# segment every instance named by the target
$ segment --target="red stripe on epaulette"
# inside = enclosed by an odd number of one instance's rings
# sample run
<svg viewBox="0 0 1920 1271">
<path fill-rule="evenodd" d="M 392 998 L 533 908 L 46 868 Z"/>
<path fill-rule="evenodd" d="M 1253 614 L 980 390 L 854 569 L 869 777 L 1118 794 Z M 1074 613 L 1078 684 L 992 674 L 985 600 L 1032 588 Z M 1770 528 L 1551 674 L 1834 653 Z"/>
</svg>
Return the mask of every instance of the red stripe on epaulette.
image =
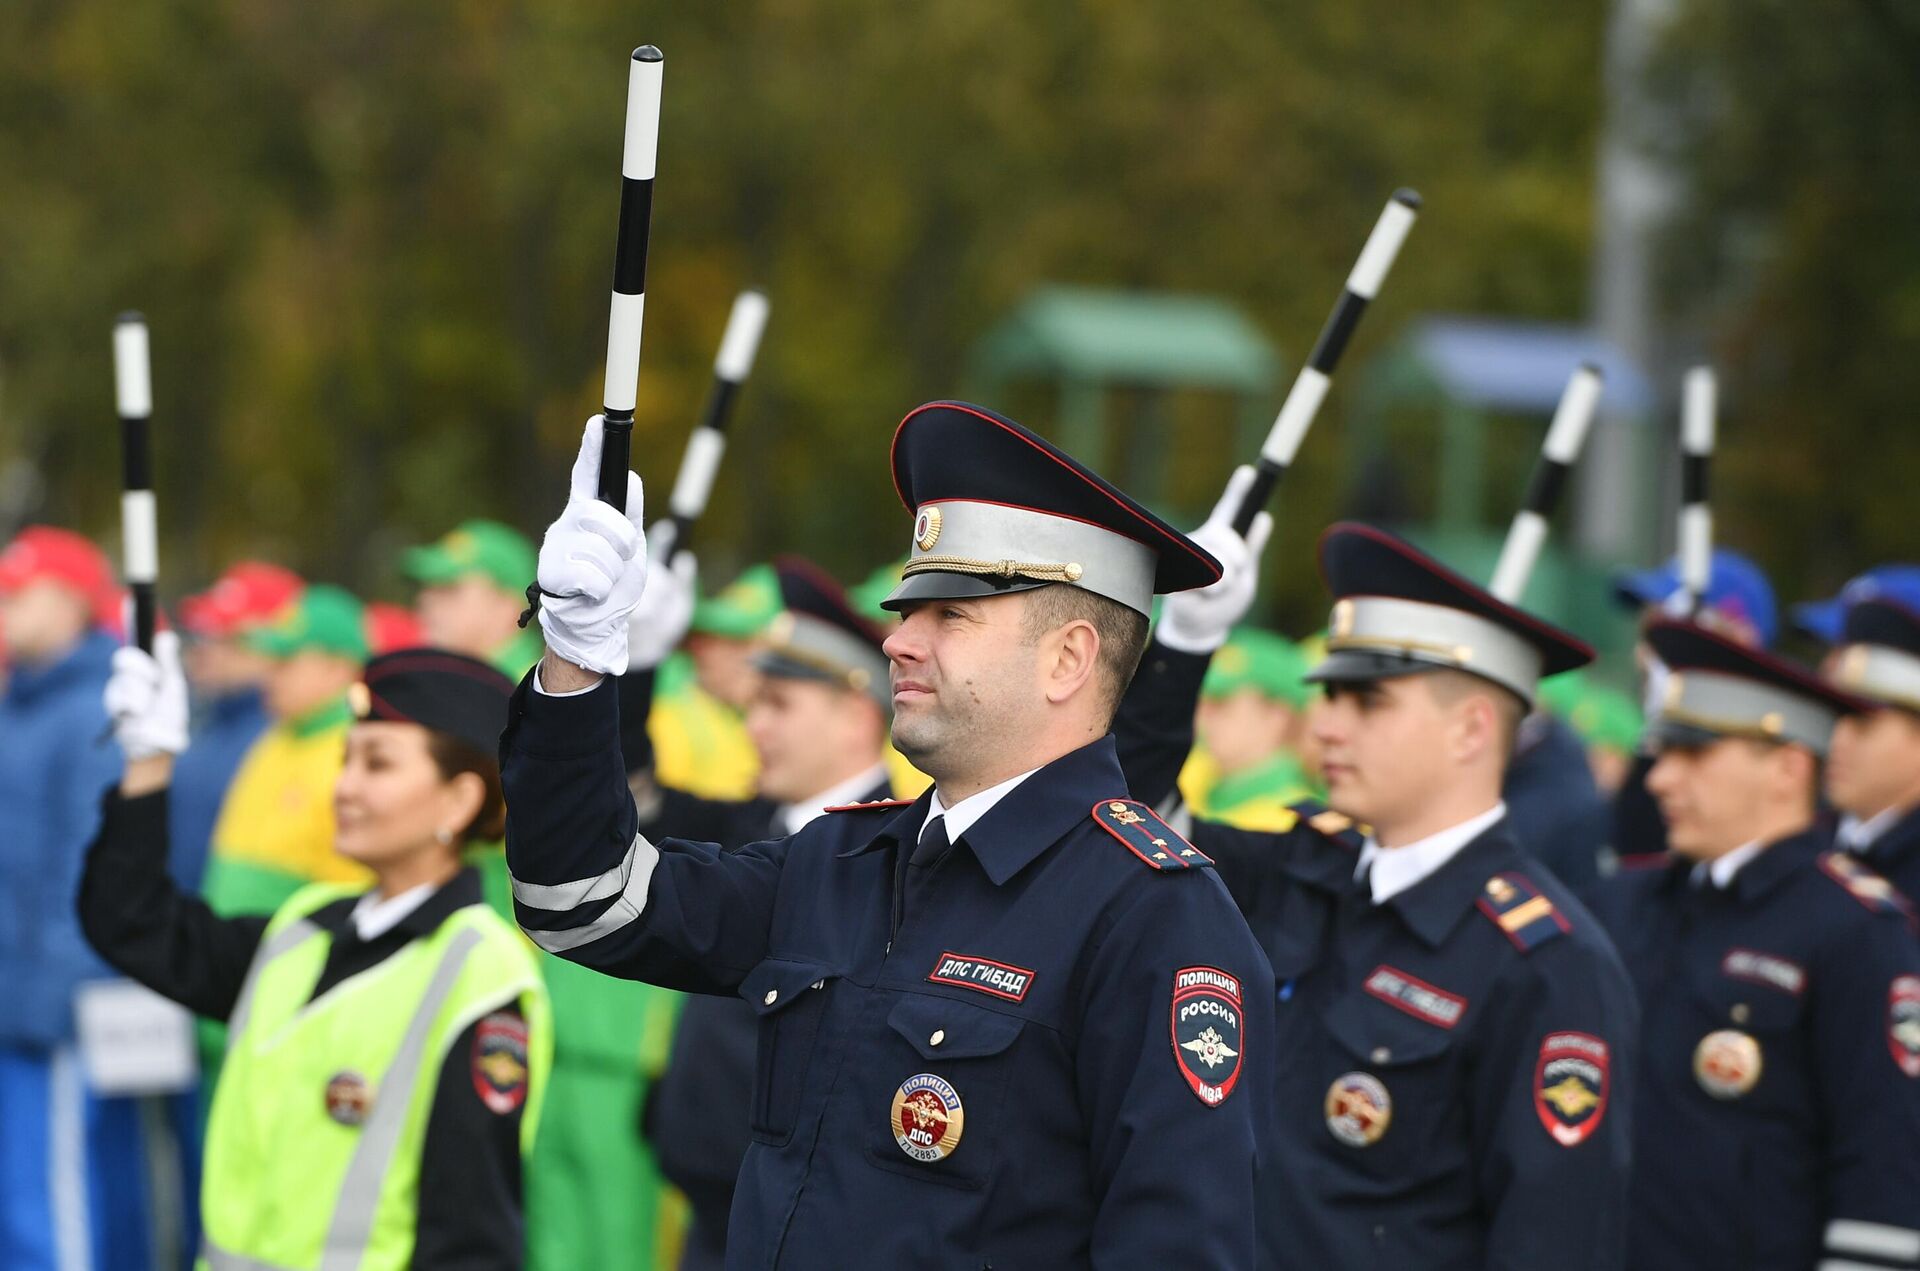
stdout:
<svg viewBox="0 0 1920 1271">
<path fill-rule="evenodd" d="M 1170 827 L 1147 806 L 1132 800 L 1108 799 L 1096 803 L 1092 809 L 1092 818 L 1152 869 L 1168 872 L 1190 869 L 1200 865 L 1212 865 L 1213 861 Z"/>
<path fill-rule="evenodd" d="M 823 812 L 832 813 L 865 810 L 899 808 L 912 806 L 914 800 L 888 799 L 829 806 L 824 808 Z"/>
<path fill-rule="evenodd" d="M 1870 911 L 1890 913 L 1902 917 L 1910 929 L 1916 928 L 1916 915 L 1912 904 L 1892 883 L 1848 852 L 1839 849 L 1822 853 L 1818 859 L 1822 871 Z"/>
</svg>

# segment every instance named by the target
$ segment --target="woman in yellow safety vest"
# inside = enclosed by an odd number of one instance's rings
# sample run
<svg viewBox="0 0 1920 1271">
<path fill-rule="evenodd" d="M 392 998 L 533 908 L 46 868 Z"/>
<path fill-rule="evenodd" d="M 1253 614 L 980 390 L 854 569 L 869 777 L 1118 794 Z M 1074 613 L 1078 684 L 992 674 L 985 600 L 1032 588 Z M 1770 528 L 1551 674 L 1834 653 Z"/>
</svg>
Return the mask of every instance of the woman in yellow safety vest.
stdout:
<svg viewBox="0 0 1920 1271">
<path fill-rule="evenodd" d="M 524 939 L 484 904 L 478 877 L 460 861 L 465 842 L 499 837 L 504 815 L 495 750 L 512 685 L 489 665 L 445 650 L 408 649 L 373 658 L 352 695 L 356 715 L 335 792 L 338 850 L 373 872 L 372 890 L 318 883 L 295 894 L 270 916 L 222 918 L 176 888 L 167 875 L 166 794 L 174 757 L 187 746 L 186 689 L 173 636 L 161 632 L 154 653 L 118 651 L 106 703 L 127 761 L 121 784 L 106 796 L 102 829 L 90 849 L 78 903 L 86 936 L 109 963 L 164 996 L 229 1025 L 229 1048 L 213 1097 L 205 1150 L 202 1265 L 210 1271 L 305 1271 L 520 1267 L 522 1260 L 521 1162 L 532 1141 L 552 1048 L 547 997 Z"/>
</svg>

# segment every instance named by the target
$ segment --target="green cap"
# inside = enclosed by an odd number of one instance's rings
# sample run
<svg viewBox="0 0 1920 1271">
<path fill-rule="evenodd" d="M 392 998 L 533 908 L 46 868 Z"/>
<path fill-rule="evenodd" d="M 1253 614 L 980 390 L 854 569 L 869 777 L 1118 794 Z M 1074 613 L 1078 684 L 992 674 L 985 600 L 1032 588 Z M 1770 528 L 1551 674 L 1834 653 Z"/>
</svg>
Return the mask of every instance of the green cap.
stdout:
<svg viewBox="0 0 1920 1271">
<path fill-rule="evenodd" d="M 776 572 L 771 564 L 752 565 L 718 594 L 697 602 L 691 620 L 691 628 L 694 632 L 734 639 L 749 639 L 762 633 L 783 608 Z"/>
<path fill-rule="evenodd" d="M 1637 703 L 1628 695 L 1610 687 L 1594 686 L 1567 715 L 1568 722 L 1590 747 L 1601 747 L 1629 754 L 1638 746 L 1643 729 L 1642 713 Z"/>
<path fill-rule="evenodd" d="M 269 623 L 253 629 L 244 638 L 253 649 L 279 660 L 306 650 L 315 650 L 362 662 L 369 655 L 361 602 L 340 587 L 315 583 L 304 588 L 298 598 Z"/>
<path fill-rule="evenodd" d="M 877 568 L 861 583 L 849 589 L 847 595 L 856 610 L 866 617 L 890 628 L 898 619 L 899 615 L 883 608 L 881 604 L 900 583 L 908 559 L 904 557 Z"/>
<path fill-rule="evenodd" d="M 483 576 L 502 589 L 516 595 L 522 593 L 537 573 L 537 554 L 534 545 L 524 535 L 499 522 L 482 519 L 467 520 L 434 543 L 408 549 L 403 558 L 403 571 L 408 578 L 423 586 L 449 584 L 471 576 Z"/>
<path fill-rule="evenodd" d="M 1245 627 L 1237 632 L 1214 654 L 1201 688 L 1203 698 L 1222 698 L 1244 688 L 1253 688 L 1267 698 L 1300 708 L 1309 702 L 1312 690 L 1304 677 L 1309 667 L 1307 658 L 1296 643 L 1269 631 Z"/>
</svg>

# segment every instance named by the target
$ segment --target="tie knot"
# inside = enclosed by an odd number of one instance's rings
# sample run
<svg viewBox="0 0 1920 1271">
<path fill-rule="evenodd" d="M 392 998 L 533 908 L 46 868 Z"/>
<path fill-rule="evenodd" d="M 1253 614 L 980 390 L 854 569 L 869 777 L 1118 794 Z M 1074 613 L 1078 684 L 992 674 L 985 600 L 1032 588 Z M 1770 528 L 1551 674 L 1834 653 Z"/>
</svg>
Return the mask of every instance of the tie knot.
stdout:
<svg viewBox="0 0 1920 1271">
<path fill-rule="evenodd" d="M 932 817 L 925 825 L 910 859 L 910 864 L 916 866 L 929 866 L 945 855 L 951 844 L 944 815 Z"/>
</svg>

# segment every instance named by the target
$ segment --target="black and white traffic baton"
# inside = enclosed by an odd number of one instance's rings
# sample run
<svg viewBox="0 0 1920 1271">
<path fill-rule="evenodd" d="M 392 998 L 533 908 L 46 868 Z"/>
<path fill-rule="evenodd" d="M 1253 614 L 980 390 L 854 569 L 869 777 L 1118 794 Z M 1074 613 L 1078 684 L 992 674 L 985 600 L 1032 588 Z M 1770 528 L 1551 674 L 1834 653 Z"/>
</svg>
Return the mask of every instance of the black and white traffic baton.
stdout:
<svg viewBox="0 0 1920 1271">
<path fill-rule="evenodd" d="M 1684 382 L 1681 439 L 1681 496 L 1678 526 L 1678 551 L 1680 580 L 1689 616 L 1697 612 L 1710 587 L 1713 531 L 1709 499 L 1709 470 L 1716 439 L 1717 385 L 1714 370 L 1704 365 L 1689 369 Z"/>
<path fill-rule="evenodd" d="M 1574 370 L 1560 399 L 1529 482 L 1523 506 L 1515 515 L 1488 588 L 1498 599 L 1514 605 L 1519 605 L 1548 533 L 1549 522 L 1563 494 L 1569 474 L 1578 457 L 1591 424 L 1603 387 L 1603 374 L 1595 364 L 1587 361 Z"/>
<path fill-rule="evenodd" d="M 1394 192 L 1376 223 L 1346 281 L 1344 290 L 1322 329 L 1306 365 L 1300 370 L 1267 436 L 1256 464 L 1255 478 L 1232 523 L 1236 532 L 1244 536 L 1295 456 L 1331 384 L 1331 376 L 1362 315 L 1384 281 L 1421 208 L 1421 197 L 1410 188 Z"/>
<path fill-rule="evenodd" d="M 636 48 L 631 56 L 622 168 L 622 191 L 610 314 L 603 401 L 604 431 L 598 482 L 599 499 L 624 512 L 641 347 L 650 216 L 652 206 L 664 56 L 654 45 Z"/>
<path fill-rule="evenodd" d="M 666 541 L 652 545 L 659 559 L 665 559 L 686 547 L 693 525 L 705 511 L 726 446 L 727 429 L 740 388 L 750 374 L 769 313 L 768 298 L 757 289 L 747 289 L 736 296 L 714 363 L 714 378 L 701 421 L 690 436 L 669 500 L 670 521 L 661 533 Z"/>
<path fill-rule="evenodd" d="M 116 318 L 113 341 L 116 402 L 121 427 L 123 487 L 122 502 L 123 570 L 133 598 L 133 629 L 128 636 L 137 647 L 151 653 L 156 622 L 155 585 L 157 578 L 157 520 L 149 439 L 151 392 L 148 330 L 142 314 L 128 311 Z"/>
</svg>

